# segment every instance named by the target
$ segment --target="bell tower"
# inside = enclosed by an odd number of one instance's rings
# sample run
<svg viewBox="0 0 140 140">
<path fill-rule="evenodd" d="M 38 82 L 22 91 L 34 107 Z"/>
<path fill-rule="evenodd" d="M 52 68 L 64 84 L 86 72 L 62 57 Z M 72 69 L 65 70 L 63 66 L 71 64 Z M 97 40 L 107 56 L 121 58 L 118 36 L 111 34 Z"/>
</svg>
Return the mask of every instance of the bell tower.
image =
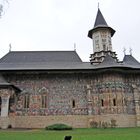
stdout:
<svg viewBox="0 0 140 140">
<path fill-rule="evenodd" d="M 109 55 L 115 59 L 116 62 L 117 60 L 116 53 L 112 51 L 112 45 L 111 36 L 112 38 L 115 32 L 115 30 L 107 25 L 107 23 L 104 18 L 99 8 L 98 9 L 98 10 L 95 22 L 93 29 L 89 30 L 88 35 L 88 37 L 92 39 L 93 43 L 93 54 L 91 54 L 90 58 L 91 58 L 90 60 L 91 64 L 97 64 L 101 63 L 104 59 L 105 56 L 108 55 Z"/>
</svg>

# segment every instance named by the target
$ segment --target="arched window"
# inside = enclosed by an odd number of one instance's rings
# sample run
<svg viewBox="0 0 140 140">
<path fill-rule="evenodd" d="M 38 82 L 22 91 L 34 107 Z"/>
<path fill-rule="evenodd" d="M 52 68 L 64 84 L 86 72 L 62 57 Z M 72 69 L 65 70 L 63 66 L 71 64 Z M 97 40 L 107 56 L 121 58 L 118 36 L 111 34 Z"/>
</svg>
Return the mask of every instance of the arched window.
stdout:
<svg viewBox="0 0 140 140">
<path fill-rule="evenodd" d="M 72 108 L 75 108 L 75 100 L 72 100 Z"/>
<path fill-rule="evenodd" d="M 42 95 L 42 108 L 47 108 L 47 95 Z"/>
<path fill-rule="evenodd" d="M 30 103 L 30 96 L 29 95 L 25 95 L 24 98 L 24 108 L 29 108 L 29 103 L 30 105 L 29 101 Z"/>
<path fill-rule="evenodd" d="M 104 101 L 105 100 L 101 99 L 101 104 L 102 108 L 104 105 Z"/>
<path fill-rule="evenodd" d="M 113 99 L 113 106 L 116 106 L 116 99 Z"/>
<path fill-rule="evenodd" d="M 9 113 L 13 113 L 14 112 L 14 108 L 13 107 L 15 103 L 15 97 L 13 96 L 11 96 L 9 100 Z"/>
</svg>

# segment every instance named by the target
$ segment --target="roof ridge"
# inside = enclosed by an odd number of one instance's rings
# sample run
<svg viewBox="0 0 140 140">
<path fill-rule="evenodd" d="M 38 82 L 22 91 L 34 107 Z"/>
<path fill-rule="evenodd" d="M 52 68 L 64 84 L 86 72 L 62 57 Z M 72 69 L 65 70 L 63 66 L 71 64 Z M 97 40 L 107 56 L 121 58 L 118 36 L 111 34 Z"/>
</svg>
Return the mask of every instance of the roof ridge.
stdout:
<svg viewBox="0 0 140 140">
<path fill-rule="evenodd" d="M 70 50 L 61 50 L 63 51 L 59 50 L 51 50 L 45 51 L 41 50 L 43 51 L 37 51 L 39 50 L 35 51 L 37 50 L 33 51 L 11 51 L 7 53 L 8 55 L 8 53 L 17 52 L 17 53 L 20 52 L 77 52 L 73 50 L 74 51 Z"/>
<path fill-rule="evenodd" d="M 48 61 L 54 62 L 52 61 L 59 62 L 82 62 L 81 58 L 80 57 L 77 53 L 76 51 L 12 51 L 8 53 L 0 59 L 0 63 L 8 63 L 12 62 L 15 63 L 22 62 L 20 63 L 35 62 L 50 62 Z"/>
</svg>

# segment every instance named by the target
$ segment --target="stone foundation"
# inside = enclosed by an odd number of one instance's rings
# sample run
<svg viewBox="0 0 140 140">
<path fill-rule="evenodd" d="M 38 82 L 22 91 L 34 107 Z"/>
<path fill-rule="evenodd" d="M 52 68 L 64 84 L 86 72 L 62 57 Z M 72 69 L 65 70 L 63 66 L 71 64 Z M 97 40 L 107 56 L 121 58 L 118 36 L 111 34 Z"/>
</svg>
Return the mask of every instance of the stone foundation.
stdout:
<svg viewBox="0 0 140 140">
<path fill-rule="evenodd" d="M 136 116 L 134 115 L 119 115 L 115 114 L 117 115 L 101 115 L 103 116 L 95 115 L 89 115 L 91 116 L 83 115 L 75 115 L 57 116 L 20 116 L 12 117 L 8 118 L 8 122 L 7 126 L 10 125 L 12 125 L 13 128 L 44 128 L 49 125 L 51 125 L 57 123 L 63 123 L 71 126 L 75 128 L 86 128 L 90 127 L 90 121 L 92 120 L 98 122 L 110 122 L 111 119 L 115 119 L 116 121 L 117 127 L 135 127 L 137 126 L 136 121 Z M 0 125 L 2 129 L 3 125 L 3 118 L 0 118 Z"/>
</svg>

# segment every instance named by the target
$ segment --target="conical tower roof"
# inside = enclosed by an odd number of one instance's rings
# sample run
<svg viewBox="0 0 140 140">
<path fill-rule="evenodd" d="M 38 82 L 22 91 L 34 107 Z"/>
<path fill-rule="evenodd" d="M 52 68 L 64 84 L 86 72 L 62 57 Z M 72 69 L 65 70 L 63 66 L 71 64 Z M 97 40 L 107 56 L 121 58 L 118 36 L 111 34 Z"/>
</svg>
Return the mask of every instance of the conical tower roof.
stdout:
<svg viewBox="0 0 140 140">
<path fill-rule="evenodd" d="M 103 26 L 108 27 L 107 23 L 104 18 L 99 8 L 98 9 L 98 10 L 95 22 L 94 27 L 94 28 L 99 26 Z"/>
<path fill-rule="evenodd" d="M 98 10 L 96 18 L 94 25 L 94 28 L 89 31 L 88 33 L 88 37 L 92 38 L 92 36 L 93 32 L 94 32 L 101 28 L 106 28 L 110 30 L 111 32 L 111 36 L 113 36 L 115 32 L 115 30 L 107 25 L 107 21 L 106 23 L 105 19 L 102 14 L 99 8 L 98 9 Z"/>
</svg>

